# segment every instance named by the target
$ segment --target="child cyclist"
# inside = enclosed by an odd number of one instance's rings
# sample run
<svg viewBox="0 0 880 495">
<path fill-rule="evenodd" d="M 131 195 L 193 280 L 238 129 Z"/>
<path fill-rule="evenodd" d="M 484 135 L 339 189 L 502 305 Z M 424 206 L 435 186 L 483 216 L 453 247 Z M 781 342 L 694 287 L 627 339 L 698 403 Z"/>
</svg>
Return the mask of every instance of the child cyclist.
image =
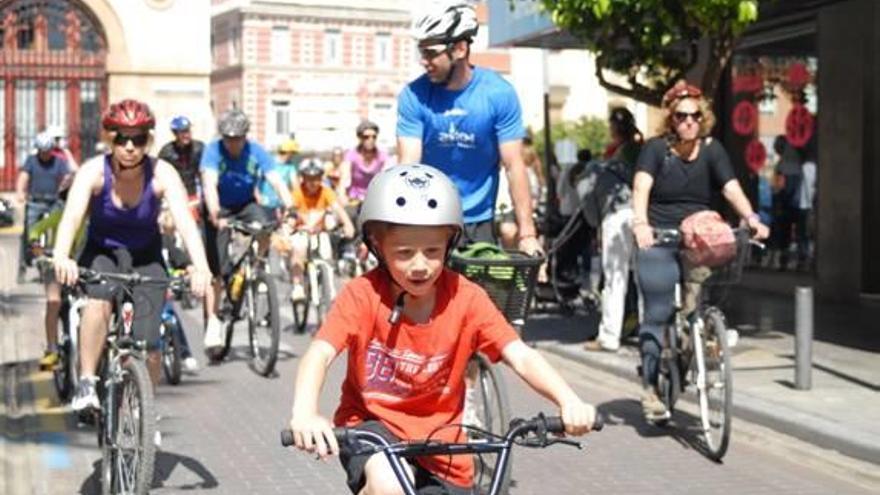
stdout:
<svg viewBox="0 0 880 495">
<path fill-rule="evenodd" d="M 339 453 L 352 493 L 369 494 L 402 493 L 384 454 L 353 455 L 352 446 L 339 446 L 332 432 L 333 425 L 369 429 L 392 441 L 433 439 L 446 442 L 466 442 L 464 432 L 456 425 L 461 423 L 465 396 L 465 374 L 469 358 L 478 351 L 494 362 L 503 360 L 535 390 L 558 405 L 568 434 L 581 435 L 589 431 L 595 418 L 595 407 L 583 402 L 539 353 L 523 343 L 481 288 L 444 265 L 462 230 L 462 210 L 457 188 L 441 171 L 425 165 L 398 165 L 380 172 L 369 185 L 359 218 L 362 236 L 379 261 L 379 267 L 348 283 L 342 290 L 299 365 L 290 425 L 297 447 L 322 457 Z M 441 456 L 415 458 L 410 469 L 420 493 L 471 494 L 474 470 L 472 456 Z M 332 423 L 318 413 L 318 399 L 329 365 L 344 349 L 348 351 L 348 365 L 340 402 Z"/>
<path fill-rule="evenodd" d="M 306 299 L 303 284 L 304 264 L 309 246 L 310 236 L 323 234 L 330 226 L 327 225 L 327 212 L 332 212 L 341 223 L 344 237 L 349 238 L 354 237 L 354 226 L 351 220 L 337 200 L 335 193 L 328 185 L 323 184 L 324 169 L 316 162 L 310 162 L 299 171 L 300 185 L 292 191 L 293 205 L 297 212 L 296 229 L 291 238 L 291 252 L 290 256 L 292 289 L 291 298 L 294 302 Z M 327 259 L 331 259 L 329 238 L 321 239 L 321 257 Z"/>
</svg>

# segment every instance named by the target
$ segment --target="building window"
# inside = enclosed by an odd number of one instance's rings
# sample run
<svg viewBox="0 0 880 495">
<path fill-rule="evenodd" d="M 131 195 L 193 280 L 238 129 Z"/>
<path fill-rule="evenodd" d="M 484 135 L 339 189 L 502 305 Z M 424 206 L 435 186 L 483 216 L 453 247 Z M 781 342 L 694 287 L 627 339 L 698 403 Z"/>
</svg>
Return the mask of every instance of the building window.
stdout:
<svg viewBox="0 0 880 495">
<path fill-rule="evenodd" d="M 282 137 L 287 136 L 291 133 L 290 124 L 290 103 L 287 101 L 271 101 L 271 113 L 274 124 L 273 134 L 277 137 Z"/>
<path fill-rule="evenodd" d="M 387 68 L 391 66 L 391 37 L 389 33 L 378 33 L 375 38 L 374 64 L 378 67 Z"/>
<path fill-rule="evenodd" d="M 336 66 L 341 65 L 342 59 L 342 51 L 341 34 L 339 30 L 334 29 L 325 31 L 324 40 L 324 61 L 325 65 L 329 65 Z"/>
<path fill-rule="evenodd" d="M 19 28 L 17 32 L 17 48 L 20 50 L 27 50 L 33 48 L 35 40 L 35 32 L 33 22 L 24 22 Z"/>
<path fill-rule="evenodd" d="M 270 59 L 272 64 L 281 64 L 285 65 L 290 63 L 291 55 L 290 50 L 291 46 L 291 42 L 289 30 L 287 26 L 274 26 L 271 33 L 270 50 Z"/>
</svg>

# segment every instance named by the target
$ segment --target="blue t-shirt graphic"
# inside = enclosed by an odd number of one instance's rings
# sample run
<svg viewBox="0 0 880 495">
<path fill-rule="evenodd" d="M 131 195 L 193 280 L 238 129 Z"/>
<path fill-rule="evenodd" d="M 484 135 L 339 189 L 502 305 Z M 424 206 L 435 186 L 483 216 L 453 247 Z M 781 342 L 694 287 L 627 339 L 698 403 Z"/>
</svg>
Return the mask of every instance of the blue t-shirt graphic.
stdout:
<svg viewBox="0 0 880 495">
<path fill-rule="evenodd" d="M 460 191 L 465 223 L 481 222 L 492 219 L 499 178 L 499 144 L 523 138 L 524 133 L 519 102 L 513 87 L 499 75 L 491 70 L 475 67 L 470 81 L 466 87 L 453 92 L 433 83 L 424 75 L 407 85 L 398 97 L 398 115 L 397 134 L 401 137 L 420 138 L 422 143 L 422 162 L 435 167 L 448 174 Z"/>
<path fill-rule="evenodd" d="M 220 207 L 231 209 L 237 209 L 255 200 L 254 190 L 260 179 L 274 169 L 275 160 L 258 143 L 248 140 L 245 145 L 238 159 L 233 159 L 222 144 L 222 140 L 218 139 L 211 142 L 206 146 L 202 155 L 200 166 L 201 170 L 212 170 L 218 174 L 218 190 Z"/>
</svg>

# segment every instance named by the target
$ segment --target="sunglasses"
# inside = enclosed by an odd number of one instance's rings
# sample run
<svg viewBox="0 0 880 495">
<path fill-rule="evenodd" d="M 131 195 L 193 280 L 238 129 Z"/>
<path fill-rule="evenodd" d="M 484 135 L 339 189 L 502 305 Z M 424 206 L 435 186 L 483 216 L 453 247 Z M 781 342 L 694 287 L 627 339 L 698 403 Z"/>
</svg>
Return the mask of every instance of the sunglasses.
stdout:
<svg viewBox="0 0 880 495">
<path fill-rule="evenodd" d="M 698 123 L 702 121 L 703 115 L 701 111 L 689 112 L 684 112 L 676 111 L 673 115 L 674 120 L 679 123 L 683 123 L 690 117 L 694 122 Z"/>
<path fill-rule="evenodd" d="M 440 46 L 434 46 L 428 47 L 419 47 L 419 52 L 422 59 L 427 60 L 431 60 L 446 52 L 448 48 L 444 45 Z"/>
<path fill-rule="evenodd" d="M 149 134 L 143 133 L 132 135 L 126 135 L 121 133 L 117 133 L 113 140 L 113 144 L 120 146 L 125 146 L 130 140 L 135 147 L 144 147 L 147 143 L 149 139 Z"/>
<path fill-rule="evenodd" d="M 377 138 L 377 134 L 361 134 L 360 137 L 360 139 L 365 140 L 374 140 Z"/>
</svg>

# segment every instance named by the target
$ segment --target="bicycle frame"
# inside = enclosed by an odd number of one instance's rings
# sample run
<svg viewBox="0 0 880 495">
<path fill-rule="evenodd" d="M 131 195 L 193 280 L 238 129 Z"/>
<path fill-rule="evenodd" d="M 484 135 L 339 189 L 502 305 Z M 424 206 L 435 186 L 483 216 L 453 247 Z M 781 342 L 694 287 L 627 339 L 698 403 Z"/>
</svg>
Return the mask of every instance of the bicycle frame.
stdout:
<svg viewBox="0 0 880 495">
<path fill-rule="evenodd" d="M 311 287 L 318 287 L 318 278 L 322 272 L 327 276 L 326 284 L 328 292 L 329 302 L 335 299 L 336 293 L 335 282 L 333 272 L 332 260 L 324 259 L 321 255 L 321 249 L 324 242 L 329 243 L 329 233 L 322 232 L 317 234 L 308 234 L 308 243 L 307 256 L 305 262 L 305 271 Z M 317 308 L 320 304 L 322 295 L 317 290 L 313 290 L 310 295 L 312 305 Z"/>
</svg>

